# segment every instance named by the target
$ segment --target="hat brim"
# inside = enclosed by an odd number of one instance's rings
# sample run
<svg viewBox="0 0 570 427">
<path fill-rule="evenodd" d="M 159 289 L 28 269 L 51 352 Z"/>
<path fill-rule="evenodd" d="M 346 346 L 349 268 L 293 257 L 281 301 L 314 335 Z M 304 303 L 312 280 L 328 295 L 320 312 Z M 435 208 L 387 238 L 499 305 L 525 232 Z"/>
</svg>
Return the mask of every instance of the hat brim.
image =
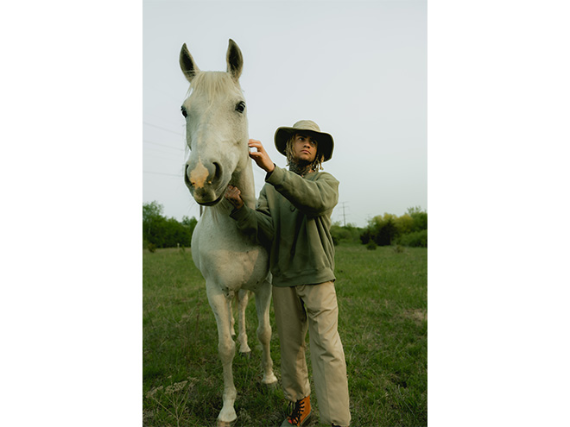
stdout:
<svg viewBox="0 0 570 427">
<path fill-rule="evenodd" d="M 305 134 L 310 136 L 316 140 L 318 145 L 318 151 L 324 155 L 323 163 L 329 160 L 331 160 L 334 148 L 334 141 L 331 135 L 327 133 L 289 127 L 281 127 L 276 130 L 274 138 L 276 147 L 279 152 L 285 156 L 286 156 L 286 148 L 287 142 L 292 135 L 299 134 Z"/>
</svg>

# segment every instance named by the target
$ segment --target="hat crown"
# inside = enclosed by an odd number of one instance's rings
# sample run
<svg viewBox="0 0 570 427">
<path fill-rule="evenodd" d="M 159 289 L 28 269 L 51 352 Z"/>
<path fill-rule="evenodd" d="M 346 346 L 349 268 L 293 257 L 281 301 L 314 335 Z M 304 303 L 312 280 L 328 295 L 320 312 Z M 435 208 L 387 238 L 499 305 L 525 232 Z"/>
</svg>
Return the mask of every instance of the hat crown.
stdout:
<svg viewBox="0 0 570 427">
<path fill-rule="evenodd" d="M 297 122 L 293 125 L 294 130 L 295 129 L 304 130 L 309 130 L 313 131 L 320 132 L 320 128 L 319 127 L 314 121 L 308 120 L 301 120 Z"/>
</svg>

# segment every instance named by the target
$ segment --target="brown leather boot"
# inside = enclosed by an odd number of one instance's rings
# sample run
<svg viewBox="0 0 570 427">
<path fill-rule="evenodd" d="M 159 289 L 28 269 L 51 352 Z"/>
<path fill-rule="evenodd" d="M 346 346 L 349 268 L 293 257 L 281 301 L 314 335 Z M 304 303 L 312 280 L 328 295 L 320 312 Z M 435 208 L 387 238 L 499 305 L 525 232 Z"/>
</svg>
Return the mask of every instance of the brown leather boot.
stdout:
<svg viewBox="0 0 570 427">
<path fill-rule="evenodd" d="M 309 395 L 303 399 L 297 401 L 293 404 L 292 402 L 289 406 L 294 406 L 289 416 L 285 419 L 281 425 L 281 427 L 290 427 L 295 426 L 300 427 L 304 425 L 309 421 L 311 412 L 310 397 Z"/>
</svg>

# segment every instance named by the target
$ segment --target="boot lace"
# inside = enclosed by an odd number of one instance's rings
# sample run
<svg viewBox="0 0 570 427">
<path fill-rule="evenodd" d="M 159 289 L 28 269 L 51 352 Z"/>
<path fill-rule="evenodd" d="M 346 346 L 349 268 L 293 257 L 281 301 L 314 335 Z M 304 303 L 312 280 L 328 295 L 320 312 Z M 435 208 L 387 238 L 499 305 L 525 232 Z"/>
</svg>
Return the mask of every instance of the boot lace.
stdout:
<svg viewBox="0 0 570 427">
<path fill-rule="evenodd" d="M 301 421 L 301 416 L 303 412 L 305 404 L 305 402 L 301 400 L 297 400 L 299 401 L 295 402 L 295 406 L 292 410 L 291 414 L 288 418 L 291 424 L 295 425 L 299 425 Z M 289 406 L 290 408 L 293 406 L 293 402 L 290 402 Z"/>
</svg>

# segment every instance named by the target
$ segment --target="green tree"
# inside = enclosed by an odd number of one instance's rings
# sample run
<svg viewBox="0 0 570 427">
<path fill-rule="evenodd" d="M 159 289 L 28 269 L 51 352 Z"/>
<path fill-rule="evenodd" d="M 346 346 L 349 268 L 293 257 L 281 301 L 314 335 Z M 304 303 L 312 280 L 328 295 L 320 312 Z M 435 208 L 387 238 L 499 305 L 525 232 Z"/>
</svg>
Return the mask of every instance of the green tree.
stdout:
<svg viewBox="0 0 570 427">
<path fill-rule="evenodd" d="M 161 216 L 163 210 L 163 206 L 154 200 L 153 202 L 143 204 L 143 222 L 149 219 L 154 217 Z"/>
<path fill-rule="evenodd" d="M 369 221 L 370 238 L 379 246 L 384 246 L 392 244 L 398 234 L 398 230 L 396 224 L 396 216 L 392 214 L 386 213 L 385 214 L 376 216 Z"/>
<path fill-rule="evenodd" d="M 428 226 L 427 212 L 422 211 L 420 207 L 414 207 L 408 209 L 408 213 L 413 220 L 412 232 L 422 231 L 423 230 L 427 230 Z"/>
<path fill-rule="evenodd" d="M 414 220 L 413 219 L 409 213 L 407 213 L 399 217 L 395 218 L 395 224 L 398 231 L 398 235 L 403 235 L 409 233 L 413 231 L 414 224 Z"/>
<path fill-rule="evenodd" d="M 176 247 L 179 245 L 187 247 L 191 247 L 191 233 L 190 229 L 179 222 L 174 218 L 167 218 L 164 224 L 163 235 L 163 247 Z"/>
<path fill-rule="evenodd" d="M 165 219 L 162 215 L 163 208 L 164 207 L 155 201 L 143 204 L 143 240 L 145 243 L 152 243 L 158 247 L 162 247 L 161 235 L 163 234 L 161 230 Z"/>
<path fill-rule="evenodd" d="M 183 216 L 182 220 L 182 224 L 190 229 L 191 233 L 192 234 L 198 222 L 198 220 L 194 217 L 190 218 L 187 216 Z"/>
<path fill-rule="evenodd" d="M 187 247 L 191 247 L 191 240 L 194 229 L 198 221 L 194 218 L 183 217 L 182 223 L 173 218 L 167 218 L 162 215 L 163 210 L 163 206 L 155 201 L 143 204 L 143 241 L 146 248 L 153 244 L 156 248 L 175 247 L 179 245 Z"/>
<path fill-rule="evenodd" d="M 408 209 L 407 213 L 399 217 L 395 215 L 387 213 L 373 217 L 369 222 L 367 227 L 359 233 L 362 244 L 367 244 L 371 241 L 380 246 L 392 245 L 396 243 L 408 246 L 420 246 L 427 247 L 427 212 L 422 211 L 420 207 L 414 207 Z"/>
</svg>

